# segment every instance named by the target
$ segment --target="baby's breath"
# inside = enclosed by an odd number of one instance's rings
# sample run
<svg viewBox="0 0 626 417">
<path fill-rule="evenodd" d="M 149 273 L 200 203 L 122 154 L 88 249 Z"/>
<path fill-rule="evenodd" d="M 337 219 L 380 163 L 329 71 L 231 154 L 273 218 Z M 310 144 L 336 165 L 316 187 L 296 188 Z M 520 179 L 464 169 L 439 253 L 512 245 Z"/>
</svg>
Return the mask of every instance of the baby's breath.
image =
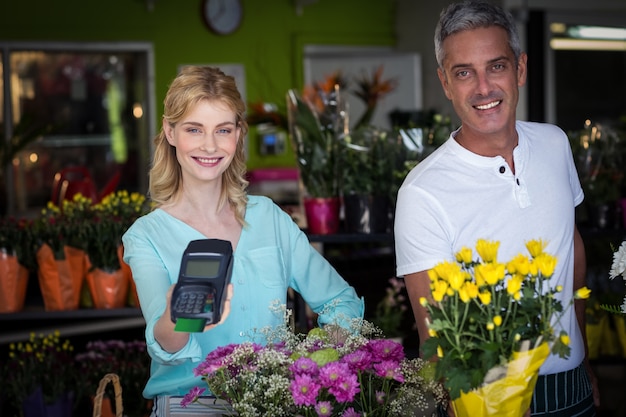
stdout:
<svg viewBox="0 0 626 417">
<path fill-rule="evenodd" d="M 349 328 L 342 328 L 334 323 L 321 328 L 314 328 L 307 334 L 296 334 L 290 329 L 290 315 L 283 307 L 275 306 L 277 312 L 285 317 L 286 323 L 280 328 L 264 328 L 257 332 L 267 338 L 267 344 L 263 346 L 248 342 L 226 346 L 210 353 L 196 369 L 213 394 L 228 401 L 240 417 L 290 417 L 296 415 L 304 417 L 318 416 L 316 409 L 320 404 L 333 409 L 332 417 L 340 416 L 345 409 L 352 408 L 358 411 L 359 415 L 396 416 L 430 416 L 435 405 L 445 401 L 444 389 L 434 378 L 434 373 L 422 359 L 406 359 L 401 345 L 386 339 L 371 340 L 372 335 L 380 335 L 380 330 L 373 325 L 361 319 L 338 318 L 341 324 L 351 323 Z M 323 380 L 324 369 L 338 379 L 339 387 L 325 386 Z M 318 393 L 314 404 L 301 397 L 307 393 L 309 388 Z M 298 378 L 303 373 L 310 379 L 311 387 L 303 386 Z M 374 365 L 388 367 L 380 375 Z M 196 397 L 193 401 L 202 403 L 202 398 Z M 385 398 L 381 404 L 377 401 L 381 398 Z"/>
</svg>

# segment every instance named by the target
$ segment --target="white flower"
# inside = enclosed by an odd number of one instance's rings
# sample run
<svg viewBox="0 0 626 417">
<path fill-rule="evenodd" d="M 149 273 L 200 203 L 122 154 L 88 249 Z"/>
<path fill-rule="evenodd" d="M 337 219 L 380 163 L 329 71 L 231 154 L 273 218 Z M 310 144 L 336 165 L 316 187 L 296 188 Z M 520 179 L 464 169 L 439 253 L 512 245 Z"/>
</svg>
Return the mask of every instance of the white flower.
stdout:
<svg viewBox="0 0 626 417">
<path fill-rule="evenodd" d="M 626 296 L 624 299 L 623 305 L 622 303 L 621 309 L 622 313 L 626 314 Z"/>
<path fill-rule="evenodd" d="M 626 280 L 626 240 L 621 245 L 618 250 L 614 252 L 613 257 L 613 261 L 610 272 L 610 278 L 612 279 L 620 275 Z"/>
</svg>

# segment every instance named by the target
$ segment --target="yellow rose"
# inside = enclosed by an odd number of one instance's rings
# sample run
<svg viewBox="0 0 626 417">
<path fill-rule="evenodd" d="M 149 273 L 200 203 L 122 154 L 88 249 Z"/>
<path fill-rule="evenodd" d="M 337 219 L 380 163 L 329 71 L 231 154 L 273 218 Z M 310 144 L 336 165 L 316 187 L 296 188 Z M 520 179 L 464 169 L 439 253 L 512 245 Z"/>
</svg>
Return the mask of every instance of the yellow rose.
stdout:
<svg viewBox="0 0 626 417">
<path fill-rule="evenodd" d="M 586 287 L 583 287 L 575 291 L 574 298 L 577 299 L 585 299 L 589 298 L 590 294 L 591 294 L 591 290 Z"/>
<path fill-rule="evenodd" d="M 437 302 L 441 302 L 446 294 L 448 289 L 448 284 L 444 281 L 438 281 L 432 285 L 432 291 L 433 299 Z"/>
<path fill-rule="evenodd" d="M 521 275 L 528 275 L 530 268 L 530 260 L 526 255 L 519 254 L 512 259 L 511 259 L 507 265 L 507 270 L 512 274 L 517 273 Z"/>
<path fill-rule="evenodd" d="M 476 249 L 483 262 L 497 262 L 497 254 L 500 242 L 496 241 L 488 241 L 484 239 L 479 239 L 476 245 Z"/>
<path fill-rule="evenodd" d="M 483 291 L 479 293 L 478 296 L 480 300 L 483 305 L 487 305 L 490 304 L 491 300 L 491 293 L 487 291 Z"/>
<path fill-rule="evenodd" d="M 548 277 L 552 276 L 556 267 L 557 262 L 557 258 L 554 256 L 546 253 L 542 253 L 533 259 L 533 264 L 535 264 L 539 272 L 544 276 Z"/>
<path fill-rule="evenodd" d="M 506 271 L 504 264 L 496 263 L 486 263 L 484 264 L 480 264 L 475 267 L 475 273 L 477 277 L 478 277 L 489 285 L 494 285 L 501 281 L 505 276 Z"/>
<path fill-rule="evenodd" d="M 450 273 L 448 277 L 448 282 L 450 286 L 450 288 L 454 290 L 455 291 L 459 291 L 465 281 L 465 274 L 460 270 L 456 271 L 450 271 Z"/>
<path fill-rule="evenodd" d="M 526 247 L 532 257 L 534 258 L 538 256 L 543 253 L 543 251 L 547 245 L 547 242 L 544 241 L 540 239 L 536 240 L 533 240 L 526 242 Z"/>
<path fill-rule="evenodd" d="M 524 277 L 520 275 L 517 274 L 512 277 L 509 280 L 507 284 L 507 293 L 515 297 L 520 291 L 521 290 L 524 279 Z"/>
<path fill-rule="evenodd" d="M 457 262 L 461 262 L 465 264 L 468 264 L 472 262 L 473 253 L 471 248 L 465 247 L 464 247 L 459 251 L 457 252 L 455 257 L 456 257 Z"/>
<path fill-rule="evenodd" d="M 479 289 L 476 283 L 470 281 L 466 281 L 464 286 L 468 296 L 471 299 L 475 299 L 478 295 Z"/>
</svg>

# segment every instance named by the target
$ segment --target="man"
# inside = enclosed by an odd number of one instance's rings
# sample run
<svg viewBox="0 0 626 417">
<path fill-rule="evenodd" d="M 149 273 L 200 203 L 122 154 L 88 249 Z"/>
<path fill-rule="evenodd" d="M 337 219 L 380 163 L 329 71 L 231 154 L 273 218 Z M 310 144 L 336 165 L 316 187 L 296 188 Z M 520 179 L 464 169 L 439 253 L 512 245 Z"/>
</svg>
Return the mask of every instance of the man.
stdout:
<svg viewBox="0 0 626 417">
<path fill-rule="evenodd" d="M 398 276 L 404 276 L 414 313 L 421 343 L 428 337 L 427 310 L 419 304 L 420 297 L 430 297 L 428 270 L 444 260 L 454 261 L 454 254 L 464 246 L 473 246 L 479 238 L 500 241 L 498 259 L 510 259 L 523 250 L 525 241 L 540 239 L 549 242 L 546 251 L 556 256 L 559 261 L 550 286 L 562 285 L 565 306 L 571 298 L 574 290 L 585 285 L 585 254 L 582 239 L 575 225 L 574 211 L 584 198 L 567 138 L 561 129 L 551 125 L 516 121 L 519 88 L 525 84 L 527 72 L 527 55 L 521 51 L 518 35 L 512 17 L 500 8 L 483 1 L 469 1 L 451 5 L 442 11 L 435 35 L 435 51 L 438 63 L 438 76 L 444 91 L 461 120 L 461 127 L 453 133 L 447 142 L 410 172 L 399 191 L 396 211 L 395 232 Z M 567 360 L 551 354 L 541 368 L 531 407 L 531 415 L 594 416 L 599 399 L 595 378 L 587 361 L 584 328 L 584 304 L 578 300 L 575 309 L 570 309 L 560 323 L 571 337 L 571 354 Z"/>
</svg>

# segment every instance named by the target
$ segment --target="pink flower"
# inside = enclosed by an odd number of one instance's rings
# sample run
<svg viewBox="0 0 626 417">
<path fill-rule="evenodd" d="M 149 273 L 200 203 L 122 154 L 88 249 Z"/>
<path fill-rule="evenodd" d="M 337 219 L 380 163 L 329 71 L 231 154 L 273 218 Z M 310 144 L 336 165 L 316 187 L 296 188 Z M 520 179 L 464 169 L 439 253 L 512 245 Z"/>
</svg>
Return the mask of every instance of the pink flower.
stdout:
<svg viewBox="0 0 626 417">
<path fill-rule="evenodd" d="M 332 362 L 323 366 L 320 370 L 320 380 L 322 384 L 338 401 L 343 403 L 352 401 L 357 393 L 360 392 L 358 380 L 356 374 L 350 371 L 348 364 L 339 362 Z"/>
<path fill-rule="evenodd" d="M 388 360 L 401 361 L 405 357 L 404 353 L 404 349 L 402 345 L 398 343 L 388 339 L 376 339 L 368 341 L 367 345 L 374 358 L 373 361 L 378 362 L 384 360 Z"/>
<path fill-rule="evenodd" d="M 359 349 L 355 351 L 347 354 L 342 358 L 342 361 L 348 364 L 352 370 L 360 370 L 362 371 L 370 368 L 372 363 L 372 356 L 370 352 L 363 349 Z"/>
<path fill-rule="evenodd" d="M 386 396 L 386 393 L 383 391 L 376 391 L 376 393 L 375 394 L 377 403 L 382 404 L 383 404 Z"/>
<path fill-rule="evenodd" d="M 388 360 L 375 364 L 374 365 L 374 369 L 377 375 L 384 378 L 388 379 L 392 379 L 397 381 L 401 383 L 404 382 L 404 377 L 401 371 L 399 362 Z"/>
<path fill-rule="evenodd" d="M 293 397 L 295 405 L 305 405 L 309 406 L 315 404 L 317 396 L 321 387 L 307 374 L 297 374 L 290 385 L 290 391 Z"/>
<path fill-rule="evenodd" d="M 332 415 L 332 406 L 330 402 L 328 401 L 320 401 L 315 407 L 315 409 L 319 417 L 327 417 Z"/>
<path fill-rule="evenodd" d="M 361 414 L 355 411 L 354 408 L 350 407 L 343 411 L 341 417 L 361 417 Z"/>
<path fill-rule="evenodd" d="M 318 374 L 318 367 L 316 362 L 309 358 L 305 357 L 299 357 L 291 366 L 289 370 L 295 374 L 308 374 L 314 376 Z"/>
<path fill-rule="evenodd" d="M 206 391 L 206 388 L 194 387 L 185 395 L 181 401 L 181 407 L 185 408 L 188 405 L 192 403 Z"/>
</svg>

